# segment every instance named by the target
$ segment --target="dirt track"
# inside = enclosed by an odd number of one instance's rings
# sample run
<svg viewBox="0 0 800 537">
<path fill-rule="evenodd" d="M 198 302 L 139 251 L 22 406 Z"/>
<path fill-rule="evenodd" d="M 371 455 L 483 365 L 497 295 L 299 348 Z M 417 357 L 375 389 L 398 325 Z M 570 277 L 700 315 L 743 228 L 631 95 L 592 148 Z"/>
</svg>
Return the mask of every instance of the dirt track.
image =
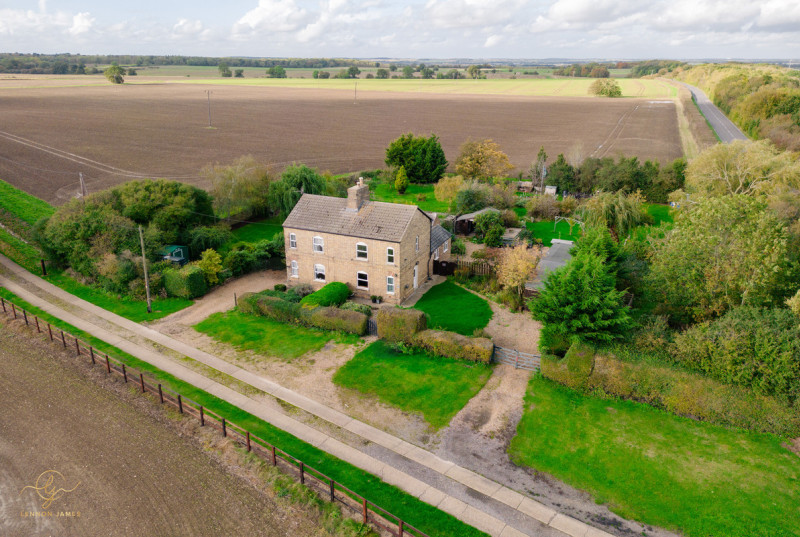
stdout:
<svg viewBox="0 0 800 537">
<path fill-rule="evenodd" d="M 456 159 L 460 145 L 469 138 L 496 140 L 519 171 L 526 171 L 542 145 L 553 159 L 560 152 L 568 154 L 580 147 L 583 157 L 624 155 L 667 161 L 682 155 L 674 103 L 633 99 L 602 100 L 583 98 L 416 94 L 410 93 L 359 92 L 357 103 L 349 91 L 170 84 L 68 87 L 20 87 L 9 80 L 0 80 L 0 178 L 57 205 L 72 197 L 78 190 L 78 172 L 83 172 L 90 192 L 143 175 L 179 179 L 202 187 L 206 185 L 198 171 L 208 163 L 228 163 L 241 156 L 251 154 L 258 160 L 280 168 L 296 160 L 339 174 L 384 166 L 385 147 L 401 133 L 438 134 L 450 163 Z M 212 129 L 208 128 L 207 90 L 211 90 Z"/>
<path fill-rule="evenodd" d="M 119 388 L 119 382 L 109 381 L 100 373 L 71 365 L 72 356 L 58 354 L 57 348 L 0 322 L 0 456 L 0 534 L 4 537 L 20 536 L 171 535 L 191 536 L 234 535 L 323 535 L 307 513 L 290 505 L 276 503 L 241 479 L 228 474 L 218 462 L 206 455 L 195 440 L 180 437 L 152 402 Z M 64 476 L 64 489 L 78 488 L 61 496 L 48 509 L 55 516 L 21 517 L 26 512 L 42 512 L 42 501 L 32 489 L 22 490 L 46 470 L 56 470 Z M 81 515 L 66 517 L 57 515 L 62 512 Z M 88 374 L 100 377 L 94 380 L 83 377 Z M 117 385 L 110 392 L 108 382 Z"/>
</svg>

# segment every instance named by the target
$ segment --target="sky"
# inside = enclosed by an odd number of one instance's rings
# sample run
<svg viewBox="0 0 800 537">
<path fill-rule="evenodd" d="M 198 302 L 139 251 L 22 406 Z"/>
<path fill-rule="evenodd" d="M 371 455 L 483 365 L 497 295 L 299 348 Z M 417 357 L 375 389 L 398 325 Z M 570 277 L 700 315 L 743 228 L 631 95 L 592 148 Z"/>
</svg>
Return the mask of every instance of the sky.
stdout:
<svg viewBox="0 0 800 537">
<path fill-rule="evenodd" d="M 483 59 L 515 58 L 636 59 L 660 58 L 681 59 L 800 59 L 800 0 L 400 0 L 231 0 L 223 1 L 153 0 L 43 0 L 37 1 L 0 0 L 0 52 L 99 54 L 137 54 L 205 56 L 403 58 L 426 59 L 466 58 Z"/>
</svg>

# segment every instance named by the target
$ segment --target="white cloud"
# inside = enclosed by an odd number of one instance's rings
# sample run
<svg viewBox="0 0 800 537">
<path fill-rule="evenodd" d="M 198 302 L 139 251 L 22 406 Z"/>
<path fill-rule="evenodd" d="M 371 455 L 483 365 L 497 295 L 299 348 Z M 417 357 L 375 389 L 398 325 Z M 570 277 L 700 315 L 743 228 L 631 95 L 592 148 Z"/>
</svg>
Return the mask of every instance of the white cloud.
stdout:
<svg viewBox="0 0 800 537">
<path fill-rule="evenodd" d="M 498 0 L 494 2 L 488 2 L 484 0 L 429 0 L 425 6 L 425 18 L 436 28 L 458 29 L 478 27 L 489 27 L 504 24 L 512 20 L 525 5 L 523 0 Z"/>
<path fill-rule="evenodd" d="M 93 25 L 95 21 L 88 12 L 82 12 L 73 16 L 72 26 L 68 30 L 69 34 L 76 36 L 83 34 L 89 31 Z"/>
<path fill-rule="evenodd" d="M 298 7 L 294 0 L 259 0 L 258 6 L 251 10 L 239 19 L 234 27 L 234 33 L 246 33 L 264 30 L 272 32 L 293 32 L 307 25 L 310 21 L 310 16 L 306 9 Z"/>
<path fill-rule="evenodd" d="M 499 43 L 500 43 L 502 39 L 501 35 L 494 34 L 487 37 L 487 38 L 484 43 L 484 48 L 490 48 L 495 46 Z"/>
</svg>

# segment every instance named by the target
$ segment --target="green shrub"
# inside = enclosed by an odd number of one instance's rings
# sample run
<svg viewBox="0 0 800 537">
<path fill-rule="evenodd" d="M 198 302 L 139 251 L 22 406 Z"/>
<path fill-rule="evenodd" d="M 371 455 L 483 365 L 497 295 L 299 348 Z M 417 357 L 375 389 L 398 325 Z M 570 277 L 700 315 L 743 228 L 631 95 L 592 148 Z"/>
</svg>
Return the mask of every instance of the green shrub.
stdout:
<svg viewBox="0 0 800 537">
<path fill-rule="evenodd" d="M 302 307 L 308 309 L 313 309 L 320 306 L 338 306 L 345 302 L 352 292 L 345 283 L 339 282 L 330 282 L 317 291 L 305 296 L 300 302 Z"/>
<path fill-rule="evenodd" d="M 595 363 L 595 353 L 593 347 L 576 339 L 571 345 L 565 356 L 565 360 L 567 363 L 567 368 L 571 375 L 579 382 L 583 383 L 587 382 L 593 371 Z"/>
<path fill-rule="evenodd" d="M 340 309 L 345 310 L 356 311 L 364 314 L 370 317 L 372 314 L 372 308 L 366 304 L 362 304 L 350 301 L 348 301 L 340 306 Z"/>
<path fill-rule="evenodd" d="M 418 310 L 394 308 L 381 308 L 376 317 L 378 336 L 382 339 L 392 342 L 403 342 L 409 344 L 413 344 L 414 336 L 419 332 L 427 329 L 427 318 L 425 313 Z"/>
<path fill-rule="evenodd" d="M 366 333 L 368 320 L 368 316 L 363 313 L 356 311 L 344 310 L 333 307 L 319 307 L 311 312 L 308 322 L 313 326 L 324 329 L 349 332 L 360 336 Z"/>
<path fill-rule="evenodd" d="M 672 354 L 675 360 L 689 368 L 701 371 L 722 382 L 750 387 L 757 393 L 765 395 L 774 395 L 791 402 L 800 398 L 800 326 L 791 311 L 781 308 L 763 309 L 748 307 L 740 307 L 732 310 L 722 317 L 712 322 L 699 324 L 676 336 Z"/>
<path fill-rule="evenodd" d="M 538 347 L 542 354 L 550 354 L 562 357 L 566 354 L 570 346 L 569 340 L 557 327 L 550 325 L 544 325 L 540 331 L 540 335 Z"/>
<path fill-rule="evenodd" d="M 434 355 L 487 364 L 491 361 L 494 348 L 492 341 L 487 338 L 472 338 L 453 332 L 438 330 L 426 330 L 416 333 L 413 343 Z"/>
<path fill-rule="evenodd" d="M 256 298 L 256 312 L 264 316 L 277 321 L 289 323 L 296 322 L 301 318 L 300 306 L 297 303 L 284 300 L 278 297 L 268 296 L 261 294 Z"/>
<path fill-rule="evenodd" d="M 738 386 L 726 385 L 702 375 L 644 363 L 633 363 L 621 360 L 612 353 L 600 353 L 595 356 L 593 372 L 587 377 L 582 374 L 583 370 L 576 373 L 571 370 L 567 359 L 559 360 L 551 356 L 541 356 L 541 371 L 543 376 L 584 393 L 601 394 L 643 402 L 676 414 L 721 425 L 738 427 L 792 437 L 800 436 L 800 414 L 797 409 L 773 397 L 755 394 L 752 390 Z"/>
<path fill-rule="evenodd" d="M 192 299 L 205 294 L 208 289 L 205 276 L 203 272 L 198 266 L 192 265 L 187 265 L 179 269 L 169 269 L 164 272 L 164 283 L 168 296 Z"/>
<path fill-rule="evenodd" d="M 284 284 L 275 284 L 274 286 L 274 290 L 277 291 L 285 292 L 287 290 L 287 286 Z"/>
<path fill-rule="evenodd" d="M 301 299 L 306 296 L 314 292 L 313 287 L 309 284 L 304 283 L 294 286 L 288 291 L 295 294 L 301 298 Z"/>
<path fill-rule="evenodd" d="M 258 295 L 252 292 L 248 292 L 243 294 L 237 298 L 237 306 L 240 312 L 247 314 L 256 314 L 258 310 L 257 311 L 256 300 L 258 299 Z"/>
</svg>

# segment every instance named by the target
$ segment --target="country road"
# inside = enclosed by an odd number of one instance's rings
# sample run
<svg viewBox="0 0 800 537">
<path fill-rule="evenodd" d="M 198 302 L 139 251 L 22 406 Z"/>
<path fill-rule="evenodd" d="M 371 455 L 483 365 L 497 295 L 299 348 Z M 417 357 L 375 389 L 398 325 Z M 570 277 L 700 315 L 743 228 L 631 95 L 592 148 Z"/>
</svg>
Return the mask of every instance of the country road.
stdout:
<svg viewBox="0 0 800 537">
<path fill-rule="evenodd" d="M 714 105 L 704 92 L 697 87 L 681 82 L 686 87 L 690 90 L 698 106 L 703 114 L 709 122 L 719 138 L 724 143 L 729 143 L 735 140 L 747 140 L 748 138 L 718 107 Z"/>
</svg>

